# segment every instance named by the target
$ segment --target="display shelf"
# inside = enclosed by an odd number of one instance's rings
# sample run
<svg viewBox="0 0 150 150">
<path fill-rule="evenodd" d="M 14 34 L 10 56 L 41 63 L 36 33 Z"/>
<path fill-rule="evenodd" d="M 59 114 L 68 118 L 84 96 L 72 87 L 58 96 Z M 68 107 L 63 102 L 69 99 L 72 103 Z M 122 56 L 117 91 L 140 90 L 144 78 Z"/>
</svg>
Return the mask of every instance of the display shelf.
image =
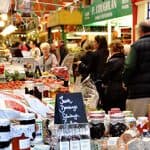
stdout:
<svg viewBox="0 0 150 150">
<path fill-rule="evenodd" d="M 131 28 L 121 28 L 121 38 L 124 44 L 130 44 L 131 42 Z"/>
</svg>

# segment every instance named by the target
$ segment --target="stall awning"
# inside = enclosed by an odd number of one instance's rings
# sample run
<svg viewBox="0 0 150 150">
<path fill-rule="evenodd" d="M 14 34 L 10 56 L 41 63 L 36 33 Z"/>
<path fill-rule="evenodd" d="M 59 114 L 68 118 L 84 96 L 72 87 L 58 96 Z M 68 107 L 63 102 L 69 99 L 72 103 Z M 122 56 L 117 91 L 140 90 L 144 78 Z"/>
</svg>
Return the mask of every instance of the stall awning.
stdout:
<svg viewBox="0 0 150 150">
<path fill-rule="evenodd" d="M 108 1 L 100 0 L 95 0 L 92 5 L 83 9 L 83 25 L 89 25 L 93 23 L 102 21 L 116 18 L 132 14 L 132 9 L 131 0 L 106 0 Z"/>
<path fill-rule="evenodd" d="M 82 24 L 82 16 L 81 12 L 76 10 L 71 12 L 68 10 L 62 10 L 60 11 L 59 11 L 53 14 L 49 15 L 48 20 L 48 27 L 52 27 L 60 25 L 78 25 Z"/>
</svg>

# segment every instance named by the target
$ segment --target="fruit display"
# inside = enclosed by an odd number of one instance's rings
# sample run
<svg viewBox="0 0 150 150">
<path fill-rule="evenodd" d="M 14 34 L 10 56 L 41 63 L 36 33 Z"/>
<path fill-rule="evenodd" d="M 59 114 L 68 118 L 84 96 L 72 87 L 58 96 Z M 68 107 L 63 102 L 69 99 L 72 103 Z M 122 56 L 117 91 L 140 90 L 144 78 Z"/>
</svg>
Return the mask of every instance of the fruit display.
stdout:
<svg viewBox="0 0 150 150">
<path fill-rule="evenodd" d="M 4 82 L 0 83 L 0 90 L 8 90 L 19 89 L 24 85 L 24 81 L 12 81 L 8 82 Z"/>
<path fill-rule="evenodd" d="M 55 67 L 51 69 L 51 73 L 54 74 L 57 78 L 67 81 L 65 80 L 69 80 L 69 73 L 67 68 L 65 67 Z"/>
</svg>

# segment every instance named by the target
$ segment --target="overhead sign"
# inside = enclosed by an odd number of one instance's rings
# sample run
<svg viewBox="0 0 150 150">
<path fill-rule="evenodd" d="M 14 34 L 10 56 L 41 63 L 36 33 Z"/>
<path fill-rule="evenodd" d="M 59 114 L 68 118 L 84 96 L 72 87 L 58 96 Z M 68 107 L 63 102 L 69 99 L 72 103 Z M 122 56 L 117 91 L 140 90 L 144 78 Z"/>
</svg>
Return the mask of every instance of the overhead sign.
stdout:
<svg viewBox="0 0 150 150">
<path fill-rule="evenodd" d="M 18 10 L 25 13 L 30 13 L 31 9 L 31 1 L 29 0 L 17 0 L 17 10 Z"/>
<path fill-rule="evenodd" d="M 82 94 L 80 93 L 60 93 L 62 94 L 57 94 L 56 98 L 55 111 L 55 124 L 62 124 L 79 123 L 87 123 L 87 120 L 85 111 L 83 101 Z"/>
<path fill-rule="evenodd" d="M 0 13 L 7 13 L 10 7 L 10 2 L 12 1 L 8 0 L 0 0 Z"/>
<path fill-rule="evenodd" d="M 132 13 L 131 0 L 95 0 L 93 4 L 88 7 L 83 9 L 83 23 L 84 25 L 89 24 L 96 22 L 105 20 L 119 17 L 128 15 Z"/>
</svg>

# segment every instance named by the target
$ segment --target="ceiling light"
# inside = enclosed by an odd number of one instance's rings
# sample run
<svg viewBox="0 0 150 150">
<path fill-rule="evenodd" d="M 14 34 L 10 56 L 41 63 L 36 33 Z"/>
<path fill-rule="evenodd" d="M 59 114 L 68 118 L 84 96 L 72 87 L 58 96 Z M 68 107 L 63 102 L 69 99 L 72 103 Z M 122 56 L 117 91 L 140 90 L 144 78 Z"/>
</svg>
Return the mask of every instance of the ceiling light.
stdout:
<svg viewBox="0 0 150 150">
<path fill-rule="evenodd" d="M 1 35 L 5 36 L 10 34 L 14 32 L 16 30 L 17 30 L 16 26 L 12 25 L 10 25 L 6 27 L 1 33 Z"/>
</svg>

